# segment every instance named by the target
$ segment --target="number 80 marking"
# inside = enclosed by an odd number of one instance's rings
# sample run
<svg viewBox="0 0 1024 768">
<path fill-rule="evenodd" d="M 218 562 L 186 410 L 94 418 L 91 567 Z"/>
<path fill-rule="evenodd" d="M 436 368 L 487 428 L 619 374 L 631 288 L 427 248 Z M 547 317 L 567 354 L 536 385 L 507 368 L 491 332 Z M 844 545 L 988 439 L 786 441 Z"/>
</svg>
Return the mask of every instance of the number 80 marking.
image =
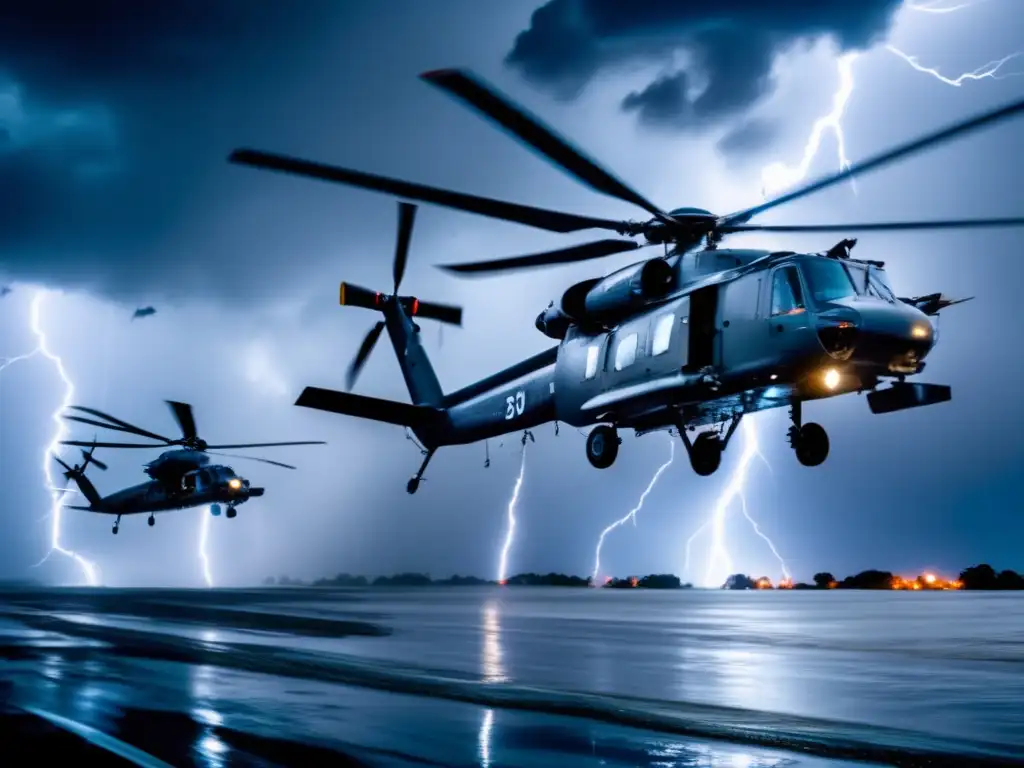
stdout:
<svg viewBox="0 0 1024 768">
<path fill-rule="evenodd" d="M 525 409 L 525 392 L 522 389 L 513 396 L 511 395 L 506 398 L 506 403 L 505 420 L 510 420 L 517 416 L 521 416 Z"/>
</svg>

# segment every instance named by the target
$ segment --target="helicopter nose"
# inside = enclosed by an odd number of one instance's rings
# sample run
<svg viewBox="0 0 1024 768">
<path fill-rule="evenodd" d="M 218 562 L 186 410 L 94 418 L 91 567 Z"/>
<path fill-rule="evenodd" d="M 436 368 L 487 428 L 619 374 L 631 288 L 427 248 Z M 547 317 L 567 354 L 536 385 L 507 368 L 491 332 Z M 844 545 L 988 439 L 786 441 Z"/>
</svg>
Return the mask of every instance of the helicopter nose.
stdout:
<svg viewBox="0 0 1024 768">
<path fill-rule="evenodd" d="M 852 354 L 859 361 L 885 366 L 893 373 L 915 373 L 936 342 L 936 332 L 928 316 L 917 309 L 908 305 L 899 306 L 886 303 L 875 306 L 862 306 L 857 308 L 856 337 Z"/>
</svg>

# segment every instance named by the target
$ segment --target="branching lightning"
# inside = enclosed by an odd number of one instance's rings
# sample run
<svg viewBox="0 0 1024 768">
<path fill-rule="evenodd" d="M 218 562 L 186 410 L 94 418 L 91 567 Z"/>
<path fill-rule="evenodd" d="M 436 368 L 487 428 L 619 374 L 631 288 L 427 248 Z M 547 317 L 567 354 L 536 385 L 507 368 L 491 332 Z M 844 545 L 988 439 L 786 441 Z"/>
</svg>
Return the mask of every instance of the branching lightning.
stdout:
<svg viewBox="0 0 1024 768">
<path fill-rule="evenodd" d="M 998 60 L 989 62 L 971 71 L 963 73 L 955 78 L 950 78 L 941 74 L 937 68 L 931 68 L 921 65 L 916 57 L 907 54 L 892 45 L 887 45 L 886 49 L 903 60 L 914 69 L 919 72 L 931 75 L 942 83 L 955 87 L 960 87 L 966 82 L 987 79 L 1000 80 L 1012 77 L 1024 76 L 1024 71 L 1020 70 L 1002 71 L 1007 64 L 1024 56 L 1024 52 L 1018 51 L 1010 54 Z"/>
<path fill-rule="evenodd" d="M 599 586 L 600 556 L 605 537 L 612 531 L 630 521 L 636 526 L 636 515 L 642 508 L 647 497 L 652 491 L 660 477 L 674 461 L 675 451 L 675 437 L 670 433 L 669 437 L 670 457 L 656 471 L 634 507 L 624 516 L 606 527 L 602 532 L 597 543 L 595 553 L 595 561 L 591 581 L 592 586 Z"/>
<path fill-rule="evenodd" d="M 732 574 L 733 562 L 726 543 L 725 522 L 730 506 L 735 499 L 739 498 L 743 515 L 750 524 L 757 535 L 764 540 L 779 563 L 783 577 L 787 582 L 792 579 L 786 563 L 769 537 L 763 533 L 748 511 L 744 489 L 748 478 L 750 466 L 754 459 L 758 458 L 767 463 L 759 448 L 756 428 L 749 415 L 743 420 L 744 447 L 737 464 L 724 489 L 717 499 L 711 517 L 687 540 L 684 573 L 689 572 L 692 543 L 709 528 L 712 539 L 708 554 L 703 586 L 719 586 Z"/>
<path fill-rule="evenodd" d="M 842 123 L 846 108 L 854 90 L 853 65 L 857 57 L 857 53 L 849 53 L 840 57 L 837 62 L 840 82 L 839 86 L 833 97 L 832 110 L 815 122 L 804 148 L 803 157 L 797 166 L 789 167 L 779 162 L 771 163 L 762 170 L 762 190 L 766 197 L 798 183 L 806 177 L 814 160 L 818 154 L 825 131 L 831 131 L 835 138 L 840 170 L 848 168 L 850 164 L 846 154 Z"/>
<path fill-rule="evenodd" d="M 523 482 L 525 473 L 526 447 L 526 440 L 524 436 L 522 448 L 521 463 L 520 470 L 507 509 L 507 528 L 505 540 L 500 555 L 497 580 L 499 584 L 505 584 L 507 580 L 508 555 L 513 542 L 516 525 L 516 507 Z"/>
<path fill-rule="evenodd" d="M 825 131 L 831 131 L 835 138 L 840 171 L 850 166 L 846 152 L 842 121 L 848 103 L 854 91 L 853 65 L 857 57 L 857 53 L 849 53 L 838 58 L 839 86 L 833 97 L 831 111 L 815 121 L 805 146 L 801 161 L 796 167 L 789 167 L 779 162 L 771 163 L 762 170 L 762 189 L 765 196 L 792 186 L 805 179 L 820 149 Z M 711 527 L 712 541 L 705 573 L 705 585 L 716 585 L 716 567 L 730 575 L 733 564 L 726 545 L 724 523 L 729 506 L 738 495 L 744 515 L 778 559 L 787 582 L 791 578 L 785 563 L 772 542 L 759 528 L 748 512 L 744 491 L 750 463 L 756 457 L 765 458 L 759 454 L 756 429 L 749 418 L 744 422 L 746 444 L 737 466 L 718 500 L 711 516 L 687 542 L 684 571 L 688 571 L 692 542 L 704 531 Z M 913 57 L 888 44 L 885 48 L 919 72 L 930 75 L 946 85 L 960 87 L 966 82 L 987 79 L 998 80 L 1024 75 L 1024 70 L 1005 70 L 1006 65 L 1024 56 L 1024 52 L 1018 51 L 953 78 L 942 75 L 937 69 L 923 66 Z M 963 10 L 986 0 L 947 5 L 935 1 L 917 3 L 906 0 L 904 8 L 922 13 L 945 14 Z"/>
<path fill-rule="evenodd" d="M 40 356 L 51 362 L 64 386 L 64 393 L 61 403 L 51 416 L 57 430 L 44 450 L 42 464 L 45 488 L 50 495 L 51 545 L 50 550 L 34 567 L 41 565 L 55 552 L 71 559 L 76 563 L 88 585 L 96 587 L 99 583 L 99 571 L 96 565 L 79 554 L 63 546 L 61 542 L 63 503 L 69 489 L 58 487 L 53 476 L 52 457 L 61 455 L 61 441 L 67 437 L 67 428 L 61 416 L 64 409 L 72 403 L 75 388 L 63 364 L 62 359 L 50 350 L 41 320 L 44 291 L 35 292 L 30 305 L 29 326 L 36 339 L 36 347 L 29 353 L 0 361 L 0 372 L 14 363 L 25 361 Z"/>
</svg>

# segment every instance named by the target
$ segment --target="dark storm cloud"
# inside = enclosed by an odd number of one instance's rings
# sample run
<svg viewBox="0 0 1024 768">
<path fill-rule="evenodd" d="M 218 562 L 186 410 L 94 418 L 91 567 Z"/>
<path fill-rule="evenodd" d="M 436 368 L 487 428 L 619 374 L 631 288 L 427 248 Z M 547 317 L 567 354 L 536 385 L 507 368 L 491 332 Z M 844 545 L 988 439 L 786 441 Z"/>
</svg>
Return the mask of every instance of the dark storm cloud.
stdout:
<svg viewBox="0 0 1024 768">
<path fill-rule="evenodd" d="M 762 119 L 751 119 L 725 134 L 716 144 L 718 150 L 728 155 L 753 155 L 770 146 L 778 132 L 778 127 L 775 123 Z"/>
<path fill-rule="evenodd" d="M 224 148 L 203 140 L 230 118 L 232 93 L 249 90 L 287 65 L 288 42 L 313 30 L 330 7 L 330 2 L 261 3 L 257 12 L 245 1 L 150 3 L 127 0 L 99 0 L 86 5 L 70 2 L 7 2 L 0 11 L 0 176 L 8 193 L 0 210 L 0 268 L 11 277 L 92 287 L 109 292 L 129 291 L 167 281 L 170 270 L 158 246 L 179 220 L 206 165 L 223 159 Z M 203 262 L 209 253 L 176 254 L 175 259 Z"/>
<path fill-rule="evenodd" d="M 636 113 L 643 124 L 684 130 L 704 127 L 744 111 L 772 90 L 771 71 L 774 56 L 799 41 L 831 37 L 841 50 L 866 48 L 887 31 L 901 0 L 880 0 L 809 2 L 802 0 L 709 0 L 686 2 L 675 0 L 638 0 L 628 3 L 617 0 L 551 0 L 533 13 L 530 27 L 518 35 L 505 63 L 517 69 L 530 81 L 565 99 L 575 98 L 600 72 L 632 63 L 656 63 L 671 65 L 676 54 L 684 54 L 687 62 L 623 98 L 622 109 Z"/>
</svg>

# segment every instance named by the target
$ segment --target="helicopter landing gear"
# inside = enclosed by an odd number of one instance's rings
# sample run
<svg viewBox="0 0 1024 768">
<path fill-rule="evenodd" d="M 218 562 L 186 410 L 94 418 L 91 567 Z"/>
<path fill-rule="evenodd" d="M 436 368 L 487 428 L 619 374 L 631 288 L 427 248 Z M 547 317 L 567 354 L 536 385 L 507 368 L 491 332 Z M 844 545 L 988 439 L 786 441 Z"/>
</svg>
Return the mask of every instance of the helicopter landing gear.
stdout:
<svg viewBox="0 0 1024 768">
<path fill-rule="evenodd" d="M 598 425 L 589 433 L 586 443 L 586 456 L 594 468 L 604 469 L 610 467 L 616 459 L 620 443 L 615 427 L 607 425 Z"/>
<path fill-rule="evenodd" d="M 237 509 L 233 506 L 228 506 L 226 512 L 226 517 L 229 519 L 233 519 L 237 514 Z"/>
<path fill-rule="evenodd" d="M 152 513 L 147 520 L 149 526 L 152 527 L 155 525 L 155 517 Z"/>
<path fill-rule="evenodd" d="M 830 444 L 827 433 L 821 425 L 812 422 L 805 424 L 801 423 L 802 411 L 800 402 L 796 402 L 792 405 L 790 416 L 793 423 L 788 432 L 789 441 L 796 454 L 798 460 L 803 466 L 814 467 L 821 465 L 826 459 L 829 453 Z"/>
<path fill-rule="evenodd" d="M 117 515 L 115 522 L 112 528 L 112 534 L 117 535 L 119 531 L 119 526 L 121 518 L 121 515 Z"/>
<path fill-rule="evenodd" d="M 436 450 L 437 449 L 427 449 L 424 459 L 416 475 L 408 481 L 406 489 L 408 494 L 414 494 L 418 489 L 424 473 Z"/>
<path fill-rule="evenodd" d="M 684 426 L 680 426 L 680 434 L 688 453 L 693 470 L 699 476 L 709 476 L 715 473 L 721 464 L 722 455 L 728 443 L 738 427 L 743 414 L 740 413 L 732 417 L 724 435 L 720 435 L 713 431 L 701 432 L 691 444 Z"/>
<path fill-rule="evenodd" d="M 210 512 L 212 516 L 220 516 L 221 512 L 221 508 L 219 504 L 214 503 L 210 505 Z"/>
</svg>

